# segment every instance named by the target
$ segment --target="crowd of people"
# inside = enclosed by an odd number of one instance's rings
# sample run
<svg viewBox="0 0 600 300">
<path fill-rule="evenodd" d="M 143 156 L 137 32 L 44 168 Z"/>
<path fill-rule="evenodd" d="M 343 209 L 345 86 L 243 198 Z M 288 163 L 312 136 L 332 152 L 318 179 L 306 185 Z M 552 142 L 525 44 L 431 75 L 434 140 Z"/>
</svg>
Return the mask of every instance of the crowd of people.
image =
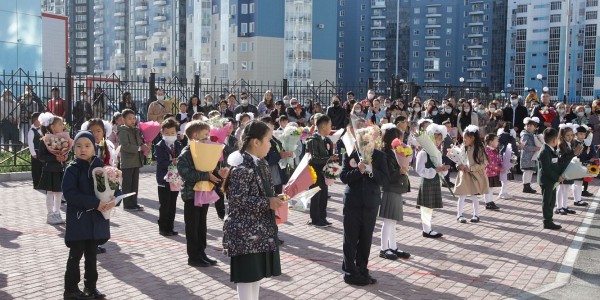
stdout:
<svg viewBox="0 0 600 300">
<path fill-rule="evenodd" d="M 309 100 L 302 101 L 286 96 L 276 102 L 272 92 L 267 91 L 258 105 L 251 104 L 247 93 L 220 96 L 218 102 L 209 94 L 201 99 L 197 94 L 178 104 L 177 113 L 167 104 L 164 90 L 156 89 L 156 100 L 148 106 L 148 120 L 160 123 L 160 133 L 151 144 L 144 139 L 130 94 L 124 93 L 122 110 L 106 121 L 103 114 L 84 113 L 84 118 L 76 120 L 78 131 L 72 141 L 74 157 L 68 164 L 69 154 L 55 152 L 47 142 L 49 138 L 66 134 L 64 120 L 66 110 L 54 91 L 45 113 L 39 105 L 25 118 L 29 120 L 27 139 L 32 158 L 33 188 L 46 191 L 47 223 L 54 225 L 66 223 L 65 241 L 70 250 L 65 276 L 65 299 L 88 299 L 105 297 L 97 288 L 96 255 L 107 251 L 101 247 L 110 237 L 109 223 L 103 215 L 119 203 L 101 201 L 95 196 L 92 169 L 99 166 L 112 166 L 121 170 L 123 179 L 119 194 L 134 194 L 123 199 L 124 210 L 134 213 L 144 209 L 137 201 L 140 169 L 148 158 L 156 162 L 157 197 L 159 201 L 158 234 L 168 237 L 178 235 L 174 227 L 177 198 L 183 199 L 188 264 L 197 268 L 218 265 L 217 260 L 206 255 L 208 204 L 197 201 L 198 186 L 210 186 L 217 195 L 214 202 L 218 218 L 223 220 L 223 249 L 231 259 L 231 281 L 236 283 L 239 299 L 258 299 L 260 279 L 281 274 L 279 250 L 284 242 L 279 237 L 275 211 L 289 205 L 285 185 L 305 155 L 315 176 L 313 187 L 320 187 L 310 200 L 309 226 L 322 229 L 333 225 L 327 220 L 328 186 L 325 170 L 329 163 L 340 164 L 339 180 L 346 186 L 343 196 L 343 278 L 346 283 L 360 286 L 377 283 L 367 268 L 377 216 L 383 219 L 379 257 L 386 259 L 410 258 L 410 254 L 402 250 L 396 238 L 396 224 L 403 221 L 404 194 L 411 191 L 410 175 L 420 177 L 416 207 L 421 213 L 423 238 L 439 238 L 444 235 L 433 228 L 432 211 L 443 207 L 443 187 L 457 198 L 456 223 L 481 222 L 480 196 L 489 211 L 500 210 L 501 199 L 510 199 L 507 188 L 511 175 L 522 173 L 523 194 L 538 194 L 533 185 L 539 183 L 543 197 L 543 227 L 549 229 L 560 229 L 552 215 L 577 213 L 568 206 L 571 189 L 575 206 L 588 206 L 582 197 L 590 197 L 588 182 L 564 180 L 561 171 L 574 156 L 586 163 L 597 161 L 598 136 L 592 133 L 600 128 L 600 100 L 580 105 L 552 104 L 550 95 L 544 91 L 539 98 L 533 89 L 524 100 L 516 93 L 510 94 L 510 99 L 495 99 L 485 104 L 479 99 L 421 100 L 418 96 L 408 102 L 379 96 L 371 89 L 363 100 L 348 92 L 345 101 L 334 95 L 328 108 Z M 222 151 L 223 158 L 212 171 L 198 171 L 192 142 L 212 140 L 210 120 L 217 118 L 229 124 Z M 367 160 L 359 147 L 339 136 L 355 136 L 357 129 L 351 120 L 359 120 L 381 131 L 381 143 Z M 279 136 L 290 126 L 308 128 L 309 136 L 299 141 L 297 151 L 285 150 Z M 414 151 L 412 169 L 399 163 L 394 144 L 399 140 Z M 519 158 L 514 167 L 508 170 L 502 160 L 508 148 Z M 178 172 L 184 182 L 180 189 L 165 181 L 168 172 Z M 84 291 L 79 290 L 79 261 L 85 256 Z M 473 214 L 469 221 L 462 215 L 466 198 L 472 200 Z M 463 150 L 464 160 L 459 162 L 450 154 L 456 146 Z M 418 137 L 424 134 L 431 137 L 432 147 L 418 143 Z M 66 200 L 66 222 L 61 215 L 61 198 Z M 440 161 L 429 151 L 433 147 L 442 153 Z M 451 182 L 450 172 L 457 172 L 455 183 Z M 82 112 L 96 111 L 83 104 Z"/>
</svg>

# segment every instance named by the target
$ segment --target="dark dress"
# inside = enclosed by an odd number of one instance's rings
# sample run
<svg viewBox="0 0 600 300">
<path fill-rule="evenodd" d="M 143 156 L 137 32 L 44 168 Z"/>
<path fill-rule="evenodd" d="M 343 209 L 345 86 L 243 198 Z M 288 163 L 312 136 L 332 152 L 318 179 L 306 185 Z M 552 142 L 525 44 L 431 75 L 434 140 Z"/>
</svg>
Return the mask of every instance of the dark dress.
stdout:
<svg viewBox="0 0 600 300">
<path fill-rule="evenodd" d="M 410 191 L 410 182 L 407 174 L 400 174 L 400 167 L 397 161 L 393 149 L 385 152 L 387 156 L 388 173 L 390 174 L 389 180 L 386 185 L 383 186 L 382 200 L 379 212 L 379 217 L 399 221 L 403 221 L 403 199 L 402 194 Z"/>
<path fill-rule="evenodd" d="M 418 193 L 417 201 L 417 205 L 429 208 L 443 208 L 442 197 L 439 174 L 436 173 L 435 178 L 429 179 L 422 177 L 421 182 Z M 427 153 L 427 160 L 425 166 L 427 168 L 435 168 L 435 167 L 429 155 Z"/>
<path fill-rule="evenodd" d="M 64 171 L 63 164 L 56 159 L 56 156 L 49 152 L 44 142 L 42 140 L 40 143 L 38 158 L 43 164 L 42 170 L 42 174 L 38 185 L 38 189 L 53 192 L 62 192 L 62 188 L 61 188 Z"/>
<path fill-rule="evenodd" d="M 265 278 L 281 275 L 281 268 L 276 225 L 274 211 L 270 209 L 268 197 L 273 196 L 274 192 L 271 185 L 268 164 L 263 159 L 259 160 L 260 167 L 255 164 L 252 157 L 244 152 L 243 156 L 244 160 L 242 164 L 233 168 L 230 174 L 227 194 L 230 204 L 229 213 L 225 220 L 224 227 L 223 245 L 227 255 L 231 256 L 231 267 L 230 281 L 237 283 L 244 283 L 255 282 Z"/>
</svg>

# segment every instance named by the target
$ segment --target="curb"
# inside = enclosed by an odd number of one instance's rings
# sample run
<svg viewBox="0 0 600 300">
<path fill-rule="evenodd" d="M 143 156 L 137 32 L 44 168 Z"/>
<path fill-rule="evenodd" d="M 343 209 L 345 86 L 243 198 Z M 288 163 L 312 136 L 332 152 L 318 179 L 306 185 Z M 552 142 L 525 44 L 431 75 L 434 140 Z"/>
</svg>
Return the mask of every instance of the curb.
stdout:
<svg viewBox="0 0 600 300">
<path fill-rule="evenodd" d="M 579 228 L 576 233 L 572 242 L 566 252 L 562 262 L 561 267 L 558 272 L 554 283 L 543 286 L 529 291 L 525 291 L 513 298 L 508 298 L 511 299 L 523 300 L 538 296 L 545 293 L 565 286 L 570 282 L 575 263 L 588 231 L 599 204 L 600 196 L 600 191 L 599 189 L 591 202 Z"/>
<path fill-rule="evenodd" d="M 13 172 L 11 173 L 0 173 L 0 182 L 22 181 L 32 181 L 31 172 Z M 145 165 L 140 169 L 140 173 L 155 173 L 156 171 L 156 165 Z"/>
</svg>

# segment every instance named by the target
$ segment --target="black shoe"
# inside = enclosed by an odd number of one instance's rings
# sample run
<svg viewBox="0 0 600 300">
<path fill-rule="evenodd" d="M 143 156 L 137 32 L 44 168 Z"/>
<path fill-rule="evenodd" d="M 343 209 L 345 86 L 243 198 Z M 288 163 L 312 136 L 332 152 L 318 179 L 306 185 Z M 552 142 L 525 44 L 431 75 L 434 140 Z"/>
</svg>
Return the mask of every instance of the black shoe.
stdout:
<svg viewBox="0 0 600 300">
<path fill-rule="evenodd" d="M 433 231 L 431 231 L 428 233 L 424 232 L 422 233 L 423 237 L 432 238 L 439 238 L 443 236 L 443 234 L 438 232 L 439 233 L 433 234 L 430 233 Z"/>
<path fill-rule="evenodd" d="M 538 192 L 532 188 L 531 188 L 530 184 L 525 184 L 522 192 L 524 193 L 535 194 Z"/>
<path fill-rule="evenodd" d="M 411 255 L 407 252 L 401 251 L 397 249 L 393 250 L 391 250 L 397 257 L 402 259 L 406 259 L 410 258 Z"/>
<path fill-rule="evenodd" d="M 576 214 L 576 211 L 572 210 L 568 208 L 565 208 L 564 211 L 568 214 Z"/>
<path fill-rule="evenodd" d="M 548 224 L 544 224 L 544 229 L 558 230 L 562 228 L 562 226 L 554 223 L 550 223 Z"/>
<path fill-rule="evenodd" d="M 470 222 L 473 223 L 478 223 L 480 220 L 481 219 L 477 216 L 475 216 L 471 218 Z"/>
<path fill-rule="evenodd" d="M 138 205 L 131 207 L 125 207 L 124 210 L 132 212 L 135 211 L 143 211 L 144 209 L 144 207 L 143 206 L 138 204 Z"/>
<path fill-rule="evenodd" d="M 204 255 L 201 259 L 208 263 L 212 266 L 213 266 L 217 265 L 218 261 L 210 258 L 208 256 Z"/>
<path fill-rule="evenodd" d="M 318 222 L 314 222 L 311 221 L 307 222 L 307 225 L 312 226 L 319 228 L 326 228 L 330 226 L 331 225 L 324 224 L 326 223 Z"/>
<path fill-rule="evenodd" d="M 284 241 L 280 239 L 278 239 L 279 244 L 281 247 L 284 243 Z"/>
<path fill-rule="evenodd" d="M 159 234 L 162 236 L 171 236 L 173 235 L 171 231 L 159 231 Z"/>
<path fill-rule="evenodd" d="M 379 257 L 391 260 L 395 260 L 399 258 L 398 257 L 391 249 L 386 249 L 388 250 L 380 250 Z"/>
<path fill-rule="evenodd" d="M 188 264 L 189 266 L 198 267 L 210 267 L 211 265 L 210 263 L 201 259 L 202 260 L 195 261 L 197 260 L 190 261 L 192 260 L 188 260 Z"/>
<path fill-rule="evenodd" d="M 567 215 L 567 211 L 563 208 L 561 208 L 556 210 L 555 209 L 555 213 L 562 215 Z"/>
<path fill-rule="evenodd" d="M 501 209 L 493 202 L 491 202 L 486 204 L 486 209 L 493 210 L 497 210 Z"/>
<path fill-rule="evenodd" d="M 460 223 L 467 223 L 466 217 L 465 219 L 463 216 L 461 216 L 457 218 L 457 221 Z"/>
<path fill-rule="evenodd" d="M 369 275 L 364 276 L 366 277 L 369 282 L 369 284 L 376 284 L 377 282 L 377 280 L 371 276 Z"/>
<path fill-rule="evenodd" d="M 573 205 L 578 206 L 588 206 L 588 203 L 584 201 L 577 201 L 573 203 L 575 204 Z"/>
<path fill-rule="evenodd" d="M 372 282 L 371 281 L 370 279 L 362 275 L 358 274 L 354 274 L 350 275 L 344 275 L 344 282 L 351 285 L 364 286 L 368 285 Z"/>
<path fill-rule="evenodd" d="M 595 195 L 593 194 L 588 191 L 583 191 L 582 194 L 583 197 L 592 197 Z"/>
<path fill-rule="evenodd" d="M 416 209 L 420 209 L 420 205 L 416 205 L 415 207 Z"/>
<path fill-rule="evenodd" d="M 327 225 L 330 226 L 333 224 L 325 219 L 322 221 L 322 223 Z"/>
<path fill-rule="evenodd" d="M 178 236 L 178 232 L 176 231 L 171 231 L 171 235 L 174 236 Z"/>
<path fill-rule="evenodd" d="M 106 295 L 102 293 L 97 289 L 92 289 L 84 288 L 84 292 L 85 294 L 93 296 L 93 298 L 97 299 L 101 299 L 106 297 Z"/>
<path fill-rule="evenodd" d="M 87 294 L 79 290 L 78 291 L 72 292 L 64 292 L 63 295 L 64 299 L 70 299 L 68 300 L 75 299 L 79 300 L 90 299 L 94 299 L 94 296 L 89 294 Z"/>
<path fill-rule="evenodd" d="M 99 254 L 106 253 L 106 249 L 102 247 L 98 246 L 96 250 L 96 254 Z"/>
</svg>

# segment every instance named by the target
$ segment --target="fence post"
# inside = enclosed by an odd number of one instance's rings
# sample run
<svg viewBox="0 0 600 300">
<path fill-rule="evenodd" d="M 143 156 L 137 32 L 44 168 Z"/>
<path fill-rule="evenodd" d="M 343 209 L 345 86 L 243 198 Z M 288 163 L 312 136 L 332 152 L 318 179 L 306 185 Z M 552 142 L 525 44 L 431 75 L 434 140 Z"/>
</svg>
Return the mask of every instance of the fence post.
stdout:
<svg viewBox="0 0 600 300">
<path fill-rule="evenodd" d="M 155 94 L 156 86 L 156 73 L 152 72 L 150 73 L 149 82 L 149 89 L 148 105 L 152 102 L 156 100 L 156 92 Z"/>
<path fill-rule="evenodd" d="M 373 78 L 369 77 L 368 80 L 368 89 L 374 89 L 374 82 Z"/>
<path fill-rule="evenodd" d="M 393 74 L 391 78 L 391 90 L 390 97 L 393 102 L 396 98 L 397 100 L 396 89 L 396 79 Z"/>
<path fill-rule="evenodd" d="M 282 97 L 288 95 L 288 80 L 284 78 L 282 82 Z"/>
<path fill-rule="evenodd" d="M 200 97 L 200 76 L 199 74 L 195 74 L 194 77 L 194 86 L 193 91 L 194 89 L 194 94 Z"/>
<path fill-rule="evenodd" d="M 72 95 L 73 91 L 72 84 L 72 68 L 69 62 L 66 66 L 65 83 L 65 90 L 66 88 L 65 94 L 66 100 L 65 98 L 67 111 L 66 113 L 67 121 L 66 119 L 67 124 L 71 125 L 71 134 L 73 134 L 74 128 L 72 121 Z"/>
</svg>

